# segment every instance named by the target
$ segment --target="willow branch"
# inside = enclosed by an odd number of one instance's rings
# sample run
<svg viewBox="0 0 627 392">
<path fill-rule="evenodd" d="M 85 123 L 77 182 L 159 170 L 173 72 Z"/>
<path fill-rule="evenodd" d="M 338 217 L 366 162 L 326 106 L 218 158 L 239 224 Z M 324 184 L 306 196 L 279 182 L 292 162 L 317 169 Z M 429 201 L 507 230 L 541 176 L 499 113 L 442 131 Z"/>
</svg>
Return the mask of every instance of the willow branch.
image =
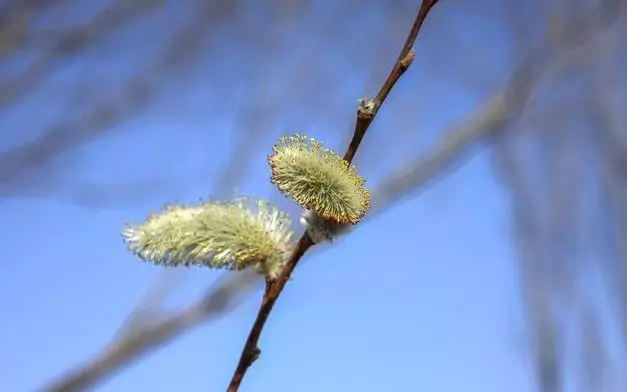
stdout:
<svg viewBox="0 0 627 392">
<path fill-rule="evenodd" d="M 289 278 L 304 254 L 312 247 L 313 243 L 305 232 L 298 242 L 279 278 L 267 284 L 259 310 L 243 349 L 239 361 L 226 391 L 231 392 L 237 391 L 248 369 L 259 356 L 261 352 L 257 345 L 266 322 L 275 304 L 282 292 Z M 419 8 L 411 29 L 396 62 L 374 101 L 367 99 L 362 100 L 357 113 L 357 119 L 353 138 L 345 154 L 345 159 L 350 163 L 353 159 L 362 140 L 369 127 L 383 103 L 396 83 L 412 63 L 414 56 L 413 45 L 428 14 L 438 0 L 423 0 Z"/>
</svg>

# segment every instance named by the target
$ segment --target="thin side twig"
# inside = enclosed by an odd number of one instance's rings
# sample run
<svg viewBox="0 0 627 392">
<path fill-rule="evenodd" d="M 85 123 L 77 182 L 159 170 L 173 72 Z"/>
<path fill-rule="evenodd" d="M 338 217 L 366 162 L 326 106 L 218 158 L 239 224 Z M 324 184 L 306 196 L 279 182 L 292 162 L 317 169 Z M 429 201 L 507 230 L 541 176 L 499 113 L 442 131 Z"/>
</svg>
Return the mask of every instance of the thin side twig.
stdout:
<svg viewBox="0 0 627 392">
<path fill-rule="evenodd" d="M 367 130 L 392 89 L 396 83 L 409 67 L 413 61 L 414 56 L 413 45 L 424 22 L 428 14 L 439 0 L 423 0 L 417 13 L 415 20 L 394 66 L 373 101 L 369 102 L 362 102 L 358 111 L 354 134 L 344 157 L 348 162 L 352 161 L 363 138 Z"/>
<path fill-rule="evenodd" d="M 286 265 L 279 277 L 275 280 L 267 283 L 260 308 L 246 341 L 236 368 L 226 392 L 237 392 L 248 369 L 259 356 L 261 352 L 258 346 L 258 342 L 266 322 L 276 302 L 295 268 L 302 257 L 314 244 L 305 232 L 299 240 Z M 383 103 L 396 83 L 409 67 L 414 59 L 413 45 L 428 13 L 439 0 L 423 0 L 419 8 L 414 22 L 402 49 L 395 64 L 376 97 L 374 101 L 370 100 L 362 100 L 358 111 L 354 135 L 343 158 L 351 163 L 365 134 Z"/>
</svg>

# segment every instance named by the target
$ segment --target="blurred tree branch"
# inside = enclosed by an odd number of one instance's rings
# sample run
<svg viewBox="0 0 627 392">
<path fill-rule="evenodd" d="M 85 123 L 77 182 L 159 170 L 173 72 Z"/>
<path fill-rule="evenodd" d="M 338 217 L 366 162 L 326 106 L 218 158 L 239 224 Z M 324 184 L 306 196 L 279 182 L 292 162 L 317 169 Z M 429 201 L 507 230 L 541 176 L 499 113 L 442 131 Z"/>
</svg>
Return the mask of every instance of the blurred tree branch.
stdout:
<svg viewBox="0 0 627 392">
<path fill-rule="evenodd" d="M 155 314 L 159 317 L 134 320 L 132 327 L 121 331 L 104 351 L 93 360 L 79 366 L 43 388 L 42 391 L 53 392 L 66 392 L 86 390 L 96 385 L 148 352 L 153 350 L 203 322 L 216 317 L 227 310 L 231 309 L 237 304 L 240 297 L 253 287 L 251 283 L 259 278 L 255 273 L 247 271 L 233 275 L 225 275 L 215 284 L 211 286 L 203 297 L 183 310 L 164 315 Z"/>
<path fill-rule="evenodd" d="M 178 32 L 155 61 L 132 77 L 118 90 L 117 94 L 111 94 L 99 103 L 88 113 L 71 120 L 57 124 L 31 141 L 17 146 L 0 153 L 0 195 L 29 195 L 37 192 L 29 188 L 33 186 L 32 178 L 23 178 L 24 174 L 48 166 L 52 160 L 61 154 L 86 142 L 103 136 L 111 132 L 116 124 L 138 114 L 149 105 L 160 85 L 155 83 L 156 79 L 170 73 L 180 72 L 188 60 L 197 54 L 203 42 L 203 38 L 213 27 L 206 20 L 220 16 L 226 16 L 237 8 L 233 3 L 227 6 L 218 2 L 206 1 L 194 19 Z M 111 21 L 120 22 L 120 18 L 132 18 L 133 14 L 128 6 L 122 5 L 112 12 L 104 11 L 96 20 L 91 34 L 96 38 L 105 33 L 104 26 L 112 27 Z M 91 196 L 104 194 L 103 189 L 84 183 L 84 187 L 75 187 L 85 189 L 84 197 L 77 197 L 78 204 L 84 204 Z M 52 186 L 47 175 L 35 172 L 39 187 L 48 181 L 47 192 Z M 144 3 L 138 2 L 131 7 L 133 11 L 143 10 Z M 142 184 L 127 184 L 126 189 L 137 188 Z M 66 38 L 77 35 L 77 31 L 67 34 Z M 87 41 L 81 41 L 83 46 L 87 45 Z M 52 183 L 58 180 L 58 175 Z"/>
<path fill-rule="evenodd" d="M 80 52 L 128 22 L 135 21 L 137 17 L 148 10 L 155 8 L 162 0 L 143 0 L 130 3 L 123 2 L 115 3 L 88 22 L 53 34 L 51 39 L 49 30 L 39 37 L 49 42 L 39 51 L 36 59 L 20 74 L 13 76 L 7 81 L 0 83 L 0 108 L 7 105 L 16 103 L 23 98 L 43 79 L 50 74 L 50 70 L 56 61 L 63 57 Z M 7 17 L 7 41 L 15 40 L 13 47 L 17 48 L 26 27 L 29 15 L 34 11 L 26 4 L 16 3 Z M 5 43 L 5 47 L 10 44 Z"/>
<path fill-rule="evenodd" d="M 513 202 L 513 216 L 514 234 L 523 299 L 531 339 L 532 359 L 535 369 L 538 390 L 545 392 L 558 392 L 566 389 L 570 356 L 594 356 L 609 368 L 610 364 L 597 339 L 601 322 L 590 309 L 590 304 L 584 288 L 594 274 L 589 273 L 606 263 L 586 263 L 587 230 L 586 215 L 592 213 L 586 208 L 588 189 L 594 186 L 595 154 L 607 154 L 605 147 L 598 153 L 595 135 L 587 140 L 585 130 L 587 107 L 576 108 L 580 105 L 589 105 L 588 98 L 575 104 L 575 109 L 565 116 L 548 116 L 543 124 L 536 124 L 537 132 L 527 130 L 526 141 L 530 148 L 521 153 L 522 136 L 511 132 L 500 139 L 495 162 Z M 550 41 L 555 47 L 570 47 L 571 51 L 556 61 L 553 73 L 561 76 L 545 83 L 557 92 L 561 83 L 569 82 L 576 86 L 576 79 L 586 79 L 590 73 L 591 62 L 611 63 L 612 59 L 599 51 L 599 45 L 608 33 L 624 27 L 625 3 L 618 1 L 604 1 L 595 7 L 566 7 L 567 14 L 562 13 L 558 24 L 551 30 L 553 34 Z M 586 364 L 579 380 L 582 390 L 597 391 L 605 376 Z M 581 328 L 584 339 L 594 339 L 594 343 L 585 340 L 579 353 L 573 351 L 570 329 L 577 326 Z M 578 26 L 573 32 L 567 27 L 573 25 Z M 572 313 L 585 313 L 580 318 Z M 594 306 L 601 306 L 598 297 Z M 608 89 L 602 95 L 608 98 Z"/>
</svg>

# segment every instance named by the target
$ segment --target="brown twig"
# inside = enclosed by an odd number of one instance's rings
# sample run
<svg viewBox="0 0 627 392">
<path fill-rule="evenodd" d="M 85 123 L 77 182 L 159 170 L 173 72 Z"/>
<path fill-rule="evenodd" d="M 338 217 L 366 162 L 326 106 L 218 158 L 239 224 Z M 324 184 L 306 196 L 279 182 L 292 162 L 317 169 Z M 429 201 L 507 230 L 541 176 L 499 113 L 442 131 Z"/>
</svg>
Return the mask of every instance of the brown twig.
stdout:
<svg viewBox="0 0 627 392">
<path fill-rule="evenodd" d="M 413 61 L 414 56 L 413 45 L 422 26 L 429 12 L 439 0 L 423 0 L 417 13 L 415 20 L 394 66 L 373 101 L 366 99 L 362 100 L 357 115 L 357 119 L 353 136 L 348 148 L 344 157 L 348 162 L 352 162 L 358 148 L 367 130 L 374 119 L 378 111 L 396 83 L 409 67 Z"/>
<path fill-rule="evenodd" d="M 271 283 L 267 283 L 262 302 L 256 318 L 248 337 L 237 366 L 228 388 L 229 392 L 238 390 L 240 384 L 247 370 L 258 357 L 260 354 L 260 350 L 257 345 L 260 336 L 264 326 L 275 303 L 284 288 L 287 281 L 301 258 L 309 249 L 314 244 L 305 233 L 299 240 L 287 263 L 285 268 L 277 279 Z"/>
<path fill-rule="evenodd" d="M 236 392 L 240 385 L 248 369 L 259 356 L 261 352 L 258 346 L 258 342 L 266 322 L 277 300 L 291 275 L 301 258 L 314 244 L 305 232 L 298 242 L 279 278 L 267 284 L 259 310 L 243 349 L 238 363 L 226 392 Z M 422 26 L 429 12 L 439 0 L 422 0 L 412 27 L 399 56 L 392 70 L 374 100 L 362 99 L 357 114 L 356 124 L 353 138 L 347 150 L 344 159 L 351 163 L 360 144 L 366 132 L 389 93 L 396 83 L 412 63 L 414 56 L 413 45 Z"/>
</svg>

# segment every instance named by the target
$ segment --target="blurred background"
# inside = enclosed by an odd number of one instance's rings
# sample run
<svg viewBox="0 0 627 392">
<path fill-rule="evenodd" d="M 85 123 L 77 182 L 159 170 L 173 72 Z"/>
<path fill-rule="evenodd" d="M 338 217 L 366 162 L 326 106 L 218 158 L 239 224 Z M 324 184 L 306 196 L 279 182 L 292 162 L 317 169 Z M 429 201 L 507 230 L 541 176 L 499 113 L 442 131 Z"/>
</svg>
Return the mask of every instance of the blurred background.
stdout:
<svg viewBox="0 0 627 392">
<path fill-rule="evenodd" d="M 626 24 L 625 0 L 440 0 L 429 15 L 416 43 L 414 64 L 392 91 L 365 138 L 354 162 L 374 194 L 374 212 L 354 232 L 332 245 L 322 245 L 307 255 L 275 307 L 260 341 L 262 355 L 245 377 L 241 391 L 461 391 L 502 392 L 623 391 L 627 386 L 627 178 Z M 0 4 L 0 387 L 4 391 L 225 391 L 262 297 L 259 279 L 246 275 L 193 268 L 167 271 L 143 262 L 126 251 L 119 232 L 127 221 L 137 222 L 171 202 L 194 203 L 201 199 L 248 195 L 266 198 L 291 213 L 297 237 L 299 210 L 270 184 L 266 157 L 278 137 L 300 131 L 343 153 L 352 135 L 358 98 L 375 95 L 399 53 L 420 1 L 192 0 L 2 0 Z"/>
</svg>

